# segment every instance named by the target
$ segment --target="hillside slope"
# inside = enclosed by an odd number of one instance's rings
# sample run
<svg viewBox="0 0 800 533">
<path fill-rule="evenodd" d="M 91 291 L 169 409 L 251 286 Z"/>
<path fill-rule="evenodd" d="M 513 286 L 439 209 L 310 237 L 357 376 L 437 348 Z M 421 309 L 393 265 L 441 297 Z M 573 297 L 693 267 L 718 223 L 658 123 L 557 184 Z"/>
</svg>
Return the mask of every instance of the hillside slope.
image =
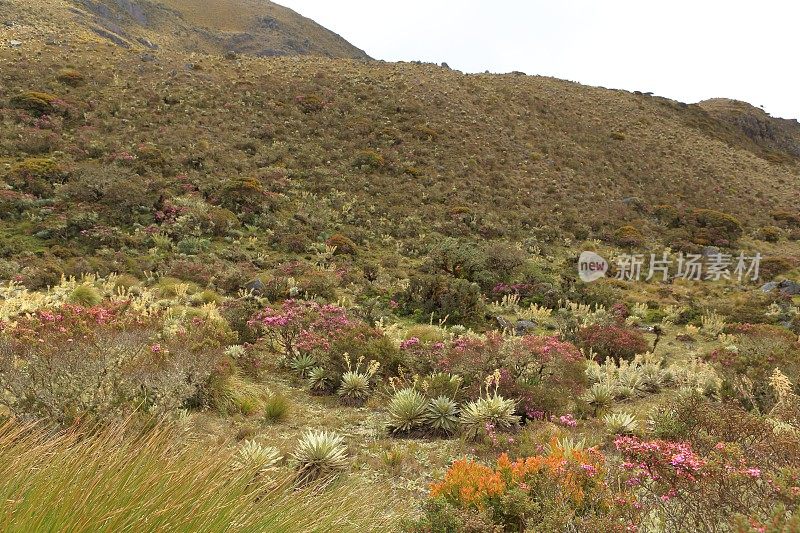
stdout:
<svg viewBox="0 0 800 533">
<path fill-rule="evenodd" d="M 185 52 L 224 53 L 231 51 L 259 56 L 308 55 L 362 59 L 369 59 L 365 52 L 356 48 L 338 35 L 287 8 L 266 0 L 206 0 L 199 2 L 192 0 L 58 0 L 51 2 L 12 0 L 7 2 L 4 14 L 8 21 L 25 25 L 29 24 L 40 30 L 49 27 L 61 38 L 72 35 L 94 35 L 124 48 L 166 48 Z"/>
<path fill-rule="evenodd" d="M 22 43 L 0 50 L 0 166 L 0 182 L 5 181 L 9 198 L 2 224 L 5 257 L 35 252 L 50 272 L 169 269 L 169 262 L 142 263 L 155 232 L 169 234 L 176 243 L 188 235 L 203 242 L 197 250 L 188 244 L 175 251 L 174 259 L 182 262 L 187 254 L 206 266 L 236 264 L 244 278 L 260 268 L 318 247 L 335 234 L 343 234 L 373 257 L 395 252 L 414 257 L 445 235 L 464 240 L 501 240 L 519 243 L 576 242 L 591 238 L 620 244 L 692 250 L 708 244 L 732 244 L 727 236 L 710 235 L 708 214 L 693 214 L 692 209 L 713 209 L 718 223 L 754 237 L 773 224 L 786 236 L 797 235 L 797 191 L 800 187 L 799 159 L 783 146 L 765 144 L 702 105 L 689 105 L 645 95 L 583 86 L 551 78 L 511 75 L 466 75 L 435 66 L 302 57 L 262 58 L 188 54 L 170 49 L 122 48 L 89 33 L 75 34 L 65 42 L 56 25 L 22 23 L 3 28 L 0 40 Z M 258 259 L 230 250 L 230 242 L 245 229 L 262 239 Z M 112 258 L 108 247 L 127 250 Z"/>
<path fill-rule="evenodd" d="M 703 101 L 698 105 L 720 120 L 733 125 L 739 129 L 749 138 L 755 142 L 769 149 L 786 152 L 796 157 L 800 157 L 800 123 L 795 119 L 782 119 L 772 117 L 762 110 L 744 102 L 720 98 Z"/>
</svg>

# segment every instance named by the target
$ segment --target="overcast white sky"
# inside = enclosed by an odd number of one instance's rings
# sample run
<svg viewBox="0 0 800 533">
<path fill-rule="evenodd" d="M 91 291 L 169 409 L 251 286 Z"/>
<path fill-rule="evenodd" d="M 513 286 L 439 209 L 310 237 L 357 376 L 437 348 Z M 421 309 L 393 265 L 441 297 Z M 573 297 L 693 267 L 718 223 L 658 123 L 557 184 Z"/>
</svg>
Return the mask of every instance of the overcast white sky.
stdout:
<svg viewBox="0 0 800 533">
<path fill-rule="evenodd" d="M 713 97 L 737 98 L 762 107 L 774 116 L 800 119 L 800 3 L 795 0 L 704 0 L 660 2 L 641 0 L 445 0 L 277 0 L 338 33 L 376 59 L 445 62 L 453 68 L 467 72 L 507 72 L 515 70 L 561 78 L 604 87 L 646 91 L 690 103 Z"/>
</svg>

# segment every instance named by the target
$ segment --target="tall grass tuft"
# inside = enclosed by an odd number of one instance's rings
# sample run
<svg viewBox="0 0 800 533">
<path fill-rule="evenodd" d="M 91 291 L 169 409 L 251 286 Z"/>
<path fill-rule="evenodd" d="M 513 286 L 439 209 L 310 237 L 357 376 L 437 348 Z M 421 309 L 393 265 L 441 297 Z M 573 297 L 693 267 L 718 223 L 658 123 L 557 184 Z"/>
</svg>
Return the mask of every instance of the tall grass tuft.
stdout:
<svg viewBox="0 0 800 533">
<path fill-rule="evenodd" d="M 169 428 L 157 427 L 143 434 L 135 434 L 123 427 L 90 432 L 78 430 L 55 433 L 6 421 L 0 428 L 0 528 L 5 532 L 58 531 L 82 532 L 153 531 L 202 532 L 233 531 L 307 532 L 312 531 L 390 531 L 395 527 L 382 515 L 385 511 L 375 490 L 360 490 L 347 483 L 299 489 L 287 482 L 266 485 L 245 470 L 233 468 L 234 452 L 218 446 L 207 447 L 195 442 L 180 442 Z"/>
</svg>

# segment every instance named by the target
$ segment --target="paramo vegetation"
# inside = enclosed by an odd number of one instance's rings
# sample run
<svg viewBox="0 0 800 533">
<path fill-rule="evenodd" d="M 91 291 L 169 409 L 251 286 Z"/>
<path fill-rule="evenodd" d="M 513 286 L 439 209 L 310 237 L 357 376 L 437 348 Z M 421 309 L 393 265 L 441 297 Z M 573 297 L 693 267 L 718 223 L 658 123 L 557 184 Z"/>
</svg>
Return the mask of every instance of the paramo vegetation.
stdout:
<svg viewBox="0 0 800 533">
<path fill-rule="evenodd" d="M 77 531 L 161 529 L 222 531 L 700 531 L 773 532 L 797 530 L 800 487 L 800 213 L 796 201 L 798 158 L 762 145 L 699 106 L 537 77 L 513 75 L 467 75 L 432 65 L 298 57 L 263 58 L 116 47 L 94 35 L 66 32 L 67 44 L 0 49 L 0 460 L 0 511 L 20 532 L 50 528 Z M 608 278 L 585 284 L 577 277 L 577 258 L 586 249 L 610 260 L 629 253 L 763 254 L 761 282 L 662 280 L 631 282 Z"/>
</svg>

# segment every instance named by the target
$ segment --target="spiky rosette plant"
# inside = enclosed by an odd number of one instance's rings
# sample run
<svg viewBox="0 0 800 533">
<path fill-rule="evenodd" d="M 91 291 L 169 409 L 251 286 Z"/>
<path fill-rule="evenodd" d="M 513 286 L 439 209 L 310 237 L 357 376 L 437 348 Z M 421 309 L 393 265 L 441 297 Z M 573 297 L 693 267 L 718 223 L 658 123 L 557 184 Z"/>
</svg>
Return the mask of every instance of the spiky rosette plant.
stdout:
<svg viewBox="0 0 800 533">
<path fill-rule="evenodd" d="M 457 404 L 451 399 L 445 396 L 439 396 L 428 403 L 425 413 L 425 420 L 428 426 L 435 431 L 440 433 L 449 434 L 455 433 L 458 429 L 459 421 L 459 410 Z"/>
<path fill-rule="evenodd" d="M 388 408 L 391 421 L 390 426 L 393 433 L 408 433 L 417 428 L 422 426 L 426 420 L 425 414 L 427 403 L 425 399 L 419 392 L 412 388 L 406 388 L 398 391 L 393 396 Z"/>
<path fill-rule="evenodd" d="M 323 394 L 328 390 L 329 382 L 327 371 L 322 367 L 313 367 L 308 372 L 308 380 L 310 391 L 315 394 Z"/>
<path fill-rule="evenodd" d="M 638 426 L 636 418 L 630 413 L 621 412 L 621 413 L 606 414 L 602 419 L 611 433 L 617 435 L 626 435 L 633 434 L 636 430 Z"/>
<path fill-rule="evenodd" d="M 591 405 L 597 410 L 599 410 L 609 406 L 614 402 L 615 394 L 613 387 L 606 383 L 594 383 L 583 395 L 582 399 Z"/>
<path fill-rule="evenodd" d="M 294 357 L 289 363 L 290 367 L 302 377 L 306 377 L 310 371 L 314 368 L 317 362 L 315 358 L 310 354 L 304 353 Z"/>
<path fill-rule="evenodd" d="M 271 446 L 263 446 L 256 442 L 251 440 L 246 440 L 239 448 L 233 462 L 235 468 L 256 473 L 263 473 L 274 468 L 282 458 L 280 450 Z"/>
<path fill-rule="evenodd" d="M 508 430 L 518 425 L 520 421 L 520 417 L 514 414 L 516 410 L 516 401 L 503 398 L 499 393 L 500 374 L 496 370 L 495 373 L 486 379 L 486 391 L 476 400 L 468 403 L 462 408 L 459 420 L 465 435 L 471 438 L 477 437 L 480 432 L 489 428 L 496 430 Z"/>
<path fill-rule="evenodd" d="M 348 466 L 347 450 L 342 437 L 332 432 L 324 431 L 316 431 L 308 430 L 301 438 L 292 454 L 293 462 L 297 470 L 299 479 L 307 482 L 334 476 L 345 470 Z"/>
<path fill-rule="evenodd" d="M 358 406 L 363 405 L 369 397 L 370 393 L 370 381 L 377 371 L 379 367 L 378 361 L 370 361 L 364 371 L 361 371 L 361 367 L 364 357 L 360 357 L 355 367 L 352 367 L 349 356 L 346 352 L 344 356 L 348 369 L 342 376 L 340 387 L 338 393 L 345 405 Z"/>
</svg>

